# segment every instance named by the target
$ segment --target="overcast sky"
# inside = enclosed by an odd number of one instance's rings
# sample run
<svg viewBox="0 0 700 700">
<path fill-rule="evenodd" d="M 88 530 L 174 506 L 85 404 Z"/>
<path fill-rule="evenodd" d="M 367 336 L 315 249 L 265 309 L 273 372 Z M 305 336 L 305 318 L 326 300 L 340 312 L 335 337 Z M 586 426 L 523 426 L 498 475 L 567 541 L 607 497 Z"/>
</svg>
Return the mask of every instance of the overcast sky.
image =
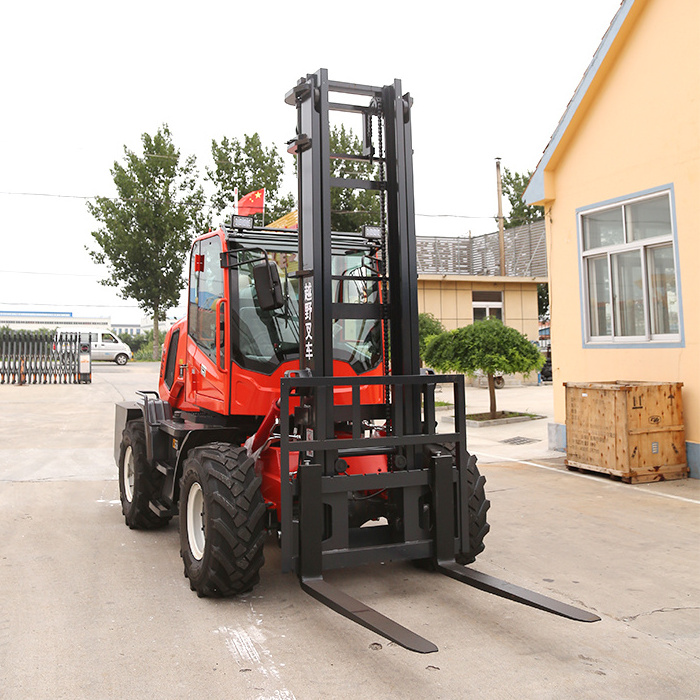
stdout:
<svg viewBox="0 0 700 700">
<path fill-rule="evenodd" d="M 496 198 L 495 157 L 513 172 L 533 170 L 620 4 L 620 0 L 467 0 L 415 4 L 394 0 L 367 2 L 252 2 L 123 0 L 118 2 L 39 1 L 5 2 L 0 29 L 2 100 L 0 150 L 0 311 L 71 311 L 77 316 L 110 316 L 113 324 L 140 321 L 142 314 L 132 300 L 121 300 L 114 289 L 98 285 L 105 271 L 94 264 L 84 248 L 92 246 L 95 222 L 86 211 L 85 197 L 115 194 L 109 168 L 122 157 L 124 145 L 139 151 L 141 134 L 167 123 L 182 154 L 196 154 L 201 174 L 210 162 L 210 140 L 259 132 L 264 144 L 275 144 L 283 153 L 297 123 L 294 109 L 284 103 L 284 95 L 302 75 L 327 67 L 331 79 L 384 86 L 398 77 L 414 98 L 413 133 L 417 230 L 418 235 L 475 235 L 495 230 Z M 287 190 L 295 188 L 290 160 Z"/>
</svg>

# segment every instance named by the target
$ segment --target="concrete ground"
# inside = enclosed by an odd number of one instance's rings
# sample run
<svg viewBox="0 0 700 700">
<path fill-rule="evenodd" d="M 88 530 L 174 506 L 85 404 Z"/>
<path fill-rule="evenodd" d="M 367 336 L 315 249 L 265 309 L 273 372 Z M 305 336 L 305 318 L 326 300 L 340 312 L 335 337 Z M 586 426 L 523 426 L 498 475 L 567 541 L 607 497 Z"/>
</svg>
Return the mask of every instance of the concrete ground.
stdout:
<svg viewBox="0 0 700 700">
<path fill-rule="evenodd" d="M 547 419 L 469 431 L 470 451 L 477 453 L 491 503 L 486 549 L 473 568 L 598 613 L 603 620 L 590 624 L 574 622 L 503 600 L 407 564 L 380 565 L 328 573 L 329 581 L 437 644 L 437 654 L 413 654 L 344 619 L 304 594 L 293 575 L 279 573 L 279 551 L 272 539 L 267 543 L 261 583 L 250 595 L 228 600 L 197 599 L 183 577 L 176 522 L 159 532 L 134 532 L 123 525 L 112 453 L 114 401 L 132 397 L 136 389 L 156 389 L 157 364 L 132 364 L 124 368 L 96 363 L 91 385 L 0 387 L 0 698 L 288 698 L 580 698 L 697 698 L 700 694 L 700 480 L 629 486 L 604 477 L 565 471 L 562 454 L 547 452 Z M 551 415 L 551 387 L 508 387 L 498 392 L 499 408 Z M 467 394 L 470 412 L 487 406 L 487 390 L 470 387 Z M 504 443 L 511 438 L 528 438 L 526 445 Z M 440 423 L 449 426 L 449 411 L 443 411 Z"/>
</svg>

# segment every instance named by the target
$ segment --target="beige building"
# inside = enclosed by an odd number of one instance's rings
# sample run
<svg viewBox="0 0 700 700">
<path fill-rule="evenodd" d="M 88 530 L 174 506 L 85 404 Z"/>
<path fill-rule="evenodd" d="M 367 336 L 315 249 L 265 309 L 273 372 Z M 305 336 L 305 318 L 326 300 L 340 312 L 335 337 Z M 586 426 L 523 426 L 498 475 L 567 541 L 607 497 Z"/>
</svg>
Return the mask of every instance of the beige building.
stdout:
<svg viewBox="0 0 700 700">
<path fill-rule="evenodd" d="M 447 330 L 454 330 L 490 316 L 498 317 L 507 325 L 517 329 L 533 342 L 538 341 L 539 335 L 537 285 L 548 282 L 544 220 L 506 230 L 504 236 L 505 274 L 501 274 L 498 232 L 471 238 L 418 237 L 417 241 L 418 281 L 418 299 L 420 312 L 431 313 L 444 324 Z"/>
<path fill-rule="evenodd" d="M 624 0 L 552 137 L 525 193 L 525 202 L 545 206 L 550 284 L 555 423 L 550 431 L 550 446 L 562 448 L 566 445 L 565 382 L 625 380 L 682 383 L 686 445 L 691 476 L 700 477 L 700 276 L 696 270 L 700 247 L 700 4 L 697 0 Z"/>
<path fill-rule="evenodd" d="M 475 276 L 421 274 L 418 281 L 418 299 L 420 312 L 429 312 L 444 323 L 447 331 L 468 325 L 487 316 L 497 316 L 507 325 L 513 327 L 525 335 L 529 340 L 537 341 L 539 332 L 537 290 L 538 283 L 546 282 L 548 278 L 516 278 L 496 276 L 487 278 Z"/>
</svg>

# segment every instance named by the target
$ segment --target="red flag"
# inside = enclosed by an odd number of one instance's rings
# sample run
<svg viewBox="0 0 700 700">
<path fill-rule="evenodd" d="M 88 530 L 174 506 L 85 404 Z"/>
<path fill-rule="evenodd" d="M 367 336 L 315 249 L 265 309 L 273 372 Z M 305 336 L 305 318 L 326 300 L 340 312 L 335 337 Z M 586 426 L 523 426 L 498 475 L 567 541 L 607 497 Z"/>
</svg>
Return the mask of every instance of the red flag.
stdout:
<svg viewBox="0 0 700 700">
<path fill-rule="evenodd" d="M 245 195 L 238 202 L 238 214 L 241 216 L 250 216 L 258 213 L 262 213 L 264 208 L 264 195 L 265 191 L 264 188 Z"/>
</svg>

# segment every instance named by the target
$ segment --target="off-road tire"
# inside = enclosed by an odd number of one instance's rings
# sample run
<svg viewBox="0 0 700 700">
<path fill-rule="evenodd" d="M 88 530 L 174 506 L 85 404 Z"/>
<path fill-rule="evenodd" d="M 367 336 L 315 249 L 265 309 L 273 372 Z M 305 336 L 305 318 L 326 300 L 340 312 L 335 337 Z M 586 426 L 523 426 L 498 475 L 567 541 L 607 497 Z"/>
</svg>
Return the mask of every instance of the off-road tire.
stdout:
<svg viewBox="0 0 700 700">
<path fill-rule="evenodd" d="M 474 562 L 476 558 L 485 548 L 484 539 L 490 529 L 487 519 L 487 512 L 490 506 L 490 502 L 486 497 L 484 488 L 486 480 L 480 473 L 476 464 L 476 456 L 467 453 L 467 463 L 466 472 L 467 476 L 468 498 L 467 510 L 469 519 L 469 549 L 455 554 L 455 561 L 463 566 Z M 421 569 L 435 570 L 436 561 L 432 559 L 418 559 L 413 561 L 414 565 Z M 454 447 L 450 450 L 454 453 Z"/>
<path fill-rule="evenodd" d="M 458 553 L 455 558 L 458 563 L 464 565 L 471 564 L 485 548 L 484 539 L 490 528 L 487 519 L 487 512 L 490 507 L 490 502 L 486 497 L 484 488 L 486 480 L 480 473 L 476 464 L 476 456 L 467 453 L 467 466 L 466 470 L 468 489 L 469 537 L 469 551 Z"/>
<path fill-rule="evenodd" d="M 227 443 L 213 443 L 191 450 L 183 465 L 180 493 L 180 542 L 185 575 L 190 580 L 190 587 L 201 597 L 219 597 L 236 595 L 251 590 L 259 581 L 259 573 L 264 561 L 265 520 L 266 506 L 261 494 L 261 479 L 255 473 L 255 462 L 247 454 L 245 448 L 233 446 Z"/>
<path fill-rule="evenodd" d="M 119 483 L 122 508 L 126 523 L 131 529 L 154 529 L 164 527 L 172 517 L 156 514 L 149 506 L 150 500 L 156 500 L 160 497 L 163 485 L 164 475 L 148 463 L 146 445 L 144 420 L 134 420 L 127 423 L 122 435 L 119 462 Z"/>
</svg>

